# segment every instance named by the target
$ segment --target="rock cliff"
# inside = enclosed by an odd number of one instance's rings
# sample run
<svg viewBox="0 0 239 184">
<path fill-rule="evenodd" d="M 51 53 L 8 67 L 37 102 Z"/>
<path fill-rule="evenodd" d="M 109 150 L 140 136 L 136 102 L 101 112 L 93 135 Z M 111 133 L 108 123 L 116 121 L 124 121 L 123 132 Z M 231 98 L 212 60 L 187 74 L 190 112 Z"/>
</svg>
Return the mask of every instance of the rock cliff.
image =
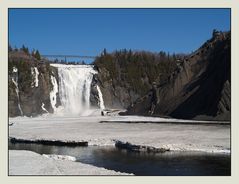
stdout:
<svg viewBox="0 0 239 184">
<path fill-rule="evenodd" d="M 231 108 L 231 39 L 230 32 L 220 32 L 214 31 L 212 38 L 204 43 L 201 47 L 191 54 L 177 54 L 170 55 L 164 52 L 153 53 L 142 51 L 121 50 L 109 53 L 105 50 L 94 62 L 94 69 L 98 72 L 94 76 L 91 85 L 90 100 L 91 106 L 100 106 L 99 86 L 102 93 L 105 108 L 111 108 L 128 109 L 122 115 L 127 114 L 131 115 L 162 116 L 168 116 L 178 118 L 205 120 L 230 120 Z M 36 116 L 47 112 L 51 113 L 55 110 L 52 107 L 52 101 L 56 101 L 56 107 L 61 104 L 58 92 L 54 95 L 50 95 L 53 90 L 53 77 L 59 85 L 57 68 L 50 66 L 49 61 L 39 60 L 21 51 L 9 51 L 8 86 L 9 116 L 12 117 L 21 115 L 28 116 Z"/>
<path fill-rule="evenodd" d="M 141 51 L 135 52 L 124 50 L 120 50 L 113 53 L 109 53 L 105 52 L 99 57 L 98 57 L 94 63 L 95 65 L 95 69 L 98 70 L 97 78 L 103 94 L 104 100 L 106 107 L 113 108 L 126 108 L 136 100 L 146 94 L 151 88 L 151 86 L 154 81 L 159 82 L 164 79 L 168 78 L 173 71 L 177 68 L 175 61 L 176 56 L 170 56 L 163 52 L 157 54 L 148 52 Z"/>
<path fill-rule="evenodd" d="M 8 72 L 8 94 L 9 112 L 9 116 L 11 117 L 23 115 L 24 116 L 36 116 L 47 112 L 52 113 L 53 109 L 51 105 L 50 97 L 50 93 L 53 89 L 51 80 L 51 76 L 53 76 L 58 80 L 56 68 L 50 66 L 48 62 L 39 61 L 21 51 L 13 51 L 9 53 Z M 60 102 L 58 96 L 57 101 L 59 105 Z"/>
<path fill-rule="evenodd" d="M 163 84 L 157 85 L 157 95 L 159 98 L 157 103 L 152 112 L 153 101 L 151 91 L 143 98 L 141 97 L 128 107 L 127 114 L 134 114 L 162 116 L 170 116 L 175 118 L 196 119 L 200 119 L 209 120 L 213 119 L 222 120 L 230 120 L 231 104 L 231 85 L 230 87 L 231 79 L 231 41 L 230 32 L 224 33 L 220 32 L 216 32 L 211 39 L 204 44 L 197 50 L 190 55 L 178 60 L 178 67 Z"/>
</svg>

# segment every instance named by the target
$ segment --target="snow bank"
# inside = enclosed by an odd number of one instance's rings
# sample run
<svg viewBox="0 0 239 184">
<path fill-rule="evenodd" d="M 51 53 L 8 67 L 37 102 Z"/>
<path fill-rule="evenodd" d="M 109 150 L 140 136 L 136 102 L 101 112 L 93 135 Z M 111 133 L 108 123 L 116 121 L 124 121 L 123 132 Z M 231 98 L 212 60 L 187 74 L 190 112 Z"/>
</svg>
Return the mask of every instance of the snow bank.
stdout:
<svg viewBox="0 0 239 184">
<path fill-rule="evenodd" d="M 9 153 L 9 175 L 128 175 L 130 174 L 113 171 L 104 168 L 96 167 L 91 165 L 85 164 L 78 162 L 74 162 L 67 160 L 69 157 L 64 158 L 68 158 L 63 160 L 64 156 L 60 157 L 58 155 L 58 158 L 63 158 L 61 159 L 57 159 L 56 160 L 57 156 L 54 156 L 50 158 L 41 155 L 34 152 L 28 151 L 24 151 L 10 150 Z"/>
<path fill-rule="evenodd" d="M 176 123 L 191 124 L 189 123 L 198 124 L 230 124 L 230 122 L 228 121 L 209 121 L 191 120 L 180 119 L 168 118 L 155 117 L 137 116 L 117 116 L 102 122 L 111 122 L 128 123 L 136 123 L 140 122 L 145 123 L 145 122 L 152 123 Z"/>
<path fill-rule="evenodd" d="M 43 154 L 44 157 L 50 158 L 56 160 L 65 160 L 72 161 L 76 161 L 76 158 L 71 156 L 65 155 L 58 155 L 50 154 L 52 155 L 47 154 Z"/>
</svg>

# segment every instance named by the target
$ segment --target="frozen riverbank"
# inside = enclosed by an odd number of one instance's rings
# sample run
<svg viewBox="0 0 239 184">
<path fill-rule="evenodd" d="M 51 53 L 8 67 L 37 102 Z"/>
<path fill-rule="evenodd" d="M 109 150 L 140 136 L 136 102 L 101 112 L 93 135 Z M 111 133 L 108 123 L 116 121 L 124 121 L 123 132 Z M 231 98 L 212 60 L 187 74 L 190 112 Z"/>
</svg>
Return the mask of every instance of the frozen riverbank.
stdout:
<svg viewBox="0 0 239 184">
<path fill-rule="evenodd" d="M 184 124 L 161 123 L 156 123 L 157 122 L 177 122 L 177 120 L 173 119 L 138 117 L 109 117 L 105 116 L 85 117 L 55 117 L 47 116 L 49 117 L 27 118 L 11 118 L 8 123 L 13 123 L 13 125 L 9 127 L 9 136 L 16 139 L 36 141 L 43 140 L 48 141 L 75 142 L 88 142 L 88 145 L 96 145 L 100 146 L 105 145 L 114 145 L 116 141 L 127 142 L 133 145 L 150 146 L 150 147 L 181 151 L 196 151 L 221 152 L 230 153 L 230 125 L 219 125 L 215 122 L 211 123 L 210 122 L 204 123 L 195 121 L 196 124 L 191 124 L 194 122 L 190 120 L 190 124 Z M 137 122 L 139 121 L 143 122 L 143 119 L 145 122 L 150 121 L 155 121 L 155 123 L 133 123 L 133 121 Z M 131 121 L 130 123 L 119 123 L 127 121 Z M 100 122 L 108 122 L 106 123 L 98 123 Z"/>
<path fill-rule="evenodd" d="M 86 164 L 81 163 L 79 162 L 75 162 L 69 157 L 45 156 L 41 155 L 34 152 L 28 151 L 10 150 L 9 153 L 9 175 L 128 175 L 127 173 L 123 173 L 105 169 Z"/>
</svg>

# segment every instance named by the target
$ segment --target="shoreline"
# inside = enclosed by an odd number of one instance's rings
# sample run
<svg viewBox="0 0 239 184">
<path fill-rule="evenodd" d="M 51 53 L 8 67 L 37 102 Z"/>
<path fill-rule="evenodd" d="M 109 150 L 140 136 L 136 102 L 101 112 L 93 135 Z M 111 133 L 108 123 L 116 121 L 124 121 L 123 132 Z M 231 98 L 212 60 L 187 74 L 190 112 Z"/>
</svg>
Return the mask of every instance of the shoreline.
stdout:
<svg viewBox="0 0 239 184">
<path fill-rule="evenodd" d="M 74 161 L 73 157 L 65 156 L 54 156 L 42 155 L 32 151 L 20 150 L 9 150 L 9 176 L 25 176 L 29 175 L 38 176 L 43 176 L 68 175 L 76 176 L 80 175 L 84 176 L 91 175 L 99 175 L 103 176 L 112 175 L 132 175 L 134 174 L 127 173 L 106 169 L 102 167 L 97 167 L 92 165 Z"/>
<path fill-rule="evenodd" d="M 13 123 L 9 127 L 9 136 L 13 141 L 34 143 L 53 144 L 68 146 L 102 146 L 109 145 L 114 146 L 116 141 L 119 141 L 123 143 L 129 143 L 134 146 L 149 147 L 156 149 L 166 149 L 180 151 L 191 151 L 222 152 L 230 153 L 230 124 L 225 125 L 213 123 L 207 124 L 187 124 L 170 123 L 175 121 L 175 119 L 167 119 L 167 123 L 161 123 L 161 122 L 165 122 L 165 118 L 155 118 L 149 117 L 129 116 L 125 117 L 121 116 L 102 116 L 62 117 L 47 116 L 49 117 L 25 118 L 27 117 L 9 118 L 9 123 Z M 128 120 L 137 122 L 141 118 L 141 122 L 146 121 L 159 121 L 160 123 L 121 123 L 123 121 Z M 111 121 L 108 123 L 99 123 L 102 121 Z M 175 122 L 186 121 L 184 120 L 178 120 Z"/>
<path fill-rule="evenodd" d="M 122 142 L 118 140 L 109 140 L 112 141 L 112 144 L 101 144 L 103 143 L 98 144 L 84 141 L 80 142 L 67 142 L 56 140 L 31 140 L 25 139 L 27 140 L 21 139 L 19 139 L 11 137 L 10 136 L 9 141 L 13 144 L 34 144 L 50 146 L 54 146 L 73 147 L 79 147 L 77 146 L 83 147 L 87 147 L 91 146 L 102 147 L 107 146 L 116 148 L 124 150 L 131 152 L 144 153 L 159 153 L 179 151 L 180 152 L 185 152 L 189 151 L 196 152 L 217 153 L 226 154 L 231 154 L 231 151 L 227 149 L 208 149 L 192 148 L 188 148 L 184 147 L 180 149 L 178 148 L 174 148 L 173 145 L 166 145 L 163 147 L 155 147 L 144 145 L 136 145 L 132 144 L 129 142 Z"/>
<path fill-rule="evenodd" d="M 120 121 L 128 120 L 138 122 L 139 117 L 120 117 L 116 116 L 106 117 L 99 116 L 71 117 L 47 117 L 27 118 L 9 118 L 9 142 L 13 143 L 36 144 L 50 146 L 59 146 L 72 148 L 80 146 L 83 147 L 90 147 L 94 146 L 97 148 L 107 147 L 133 153 L 145 155 L 158 154 L 162 155 L 173 154 L 188 154 L 189 151 L 193 154 L 201 153 L 231 156 L 230 143 L 230 130 L 231 126 L 227 124 L 225 125 L 213 123 L 207 124 L 171 123 L 174 119 L 168 119 L 169 123 L 163 123 L 164 118 L 153 119 L 153 121 L 162 120 L 160 123 L 143 123 L 144 120 L 152 121 L 153 118 L 143 117 L 141 123 L 121 123 Z M 74 161 L 77 159 L 70 155 L 63 155 L 43 153 L 39 154 L 33 151 L 15 150 L 9 149 L 9 174 L 12 175 L 133 175 L 128 173 L 123 173 L 95 166 L 91 164 L 85 164 L 80 161 Z M 111 121 L 107 123 L 99 123 L 102 121 Z"/>
</svg>

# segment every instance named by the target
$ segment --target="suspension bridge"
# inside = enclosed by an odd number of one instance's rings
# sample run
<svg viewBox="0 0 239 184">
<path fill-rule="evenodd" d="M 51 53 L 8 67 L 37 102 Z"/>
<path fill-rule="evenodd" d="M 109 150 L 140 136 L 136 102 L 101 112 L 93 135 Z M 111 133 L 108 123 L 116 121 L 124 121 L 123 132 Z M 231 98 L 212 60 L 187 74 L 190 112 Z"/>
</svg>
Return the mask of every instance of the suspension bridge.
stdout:
<svg viewBox="0 0 239 184">
<path fill-rule="evenodd" d="M 71 58 L 76 59 L 94 59 L 98 56 L 94 56 L 78 55 L 40 55 L 44 58 L 46 58 L 51 60 L 52 59 L 60 59 L 65 61 L 66 63 L 69 59 L 73 59 Z"/>
</svg>

